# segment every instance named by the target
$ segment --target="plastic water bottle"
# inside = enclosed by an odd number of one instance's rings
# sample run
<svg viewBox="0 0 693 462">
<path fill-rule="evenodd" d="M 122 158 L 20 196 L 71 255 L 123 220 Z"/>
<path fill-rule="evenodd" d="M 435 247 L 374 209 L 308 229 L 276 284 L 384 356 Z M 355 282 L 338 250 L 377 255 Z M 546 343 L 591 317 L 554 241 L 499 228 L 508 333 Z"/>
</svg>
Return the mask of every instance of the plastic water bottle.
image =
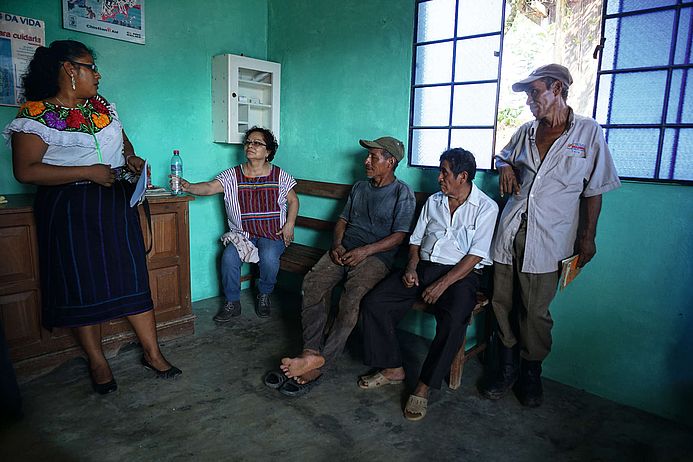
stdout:
<svg viewBox="0 0 693 462">
<path fill-rule="evenodd" d="M 171 189 L 174 194 L 179 195 L 183 193 L 181 189 L 181 185 L 180 181 L 182 177 L 183 173 L 183 165 L 182 160 L 179 154 L 179 150 L 174 150 L 170 165 L 171 173 Z"/>
</svg>

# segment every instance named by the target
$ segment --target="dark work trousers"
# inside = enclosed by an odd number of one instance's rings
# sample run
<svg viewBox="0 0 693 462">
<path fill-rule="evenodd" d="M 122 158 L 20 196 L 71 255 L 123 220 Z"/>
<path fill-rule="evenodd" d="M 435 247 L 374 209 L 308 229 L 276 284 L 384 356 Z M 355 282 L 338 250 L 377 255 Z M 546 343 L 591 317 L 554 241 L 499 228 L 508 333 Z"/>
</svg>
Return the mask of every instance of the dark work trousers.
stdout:
<svg viewBox="0 0 693 462">
<path fill-rule="evenodd" d="M 3 327 L 0 322 L 0 424 L 5 418 L 14 419 L 21 417 L 21 398 L 13 367 L 10 359 L 9 352 Z"/>
<path fill-rule="evenodd" d="M 361 309 L 362 324 L 365 352 L 365 364 L 377 368 L 396 368 L 402 366 L 402 357 L 395 330 L 397 325 L 429 285 L 450 271 L 454 266 L 421 261 L 417 267 L 419 285 L 408 289 L 402 282 L 403 270 L 393 273 L 380 283 L 363 298 Z M 479 284 L 479 275 L 473 271 L 465 278 L 452 284 L 439 298 L 433 310 L 436 320 L 436 333 L 424 362 L 419 379 L 429 387 L 439 389 L 457 352 L 463 343 L 469 318 L 476 304 L 476 295 Z"/>
<path fill-rule="evenodd" d="M 325 358 L 325 370 L 333 366 L 336 359 L 342 352 L 347 340 L 358 320 L 359 308 L 363 296 L 388 274 L 389 270 L 386 264 L 376 256 L 369 256 L 355 267 L 341 266 L 334 263 L 327 252 L 322 257 L 305 277 L 302 288 L 303 298 L 301 315 L 302 319 L 304 349 L 319 352 Z M 339 308 L 331 328 L 326 332 L 332 289 L 344 279 L 343 291 L 339 301 Z"/>
</svg>

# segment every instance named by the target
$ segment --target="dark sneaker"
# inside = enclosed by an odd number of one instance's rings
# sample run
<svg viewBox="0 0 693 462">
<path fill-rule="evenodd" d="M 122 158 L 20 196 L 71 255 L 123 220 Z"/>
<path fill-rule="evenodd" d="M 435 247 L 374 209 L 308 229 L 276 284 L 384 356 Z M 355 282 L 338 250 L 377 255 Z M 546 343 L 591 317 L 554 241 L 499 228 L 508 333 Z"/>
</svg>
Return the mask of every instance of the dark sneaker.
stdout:
<svg viewBox="0 0 693 462">
<path fill-rule="evenodd" d="M 255 310 L 257 317 L 269 317 L 271 309 L 271 305 L 270 294 L 264 294 L 260 293 L 257 298 L 257 302 Z"/>
<path fill-rule="evenodd" d="M 518 373 L 517 369 L 511 365 L 503 365 L 500 370 L 494 378 L 481 387 L 480 391 L 483 397 L 493 400 L 497 400 L 502 398 L 511 390 L 517 379 Z"/>
<path fill-rule="evenodd" d="M 530 361 L 522 360 L 521 369 L 517 392 L 519 400 L 524 406 L 532 408 L 541 406 L 543 402 L 543 388 L 541 378 L 542 369 L 540 361 Z"/>
<path fill-rule="evenodd" d="M 223 323 L 230 321 L 234 317 L 238 317 L 241 313 L 241 305 L 240 301 L 235 301 L 231 302 L 227 301 L 213 318 L 214 322 Z"/>
</svg>

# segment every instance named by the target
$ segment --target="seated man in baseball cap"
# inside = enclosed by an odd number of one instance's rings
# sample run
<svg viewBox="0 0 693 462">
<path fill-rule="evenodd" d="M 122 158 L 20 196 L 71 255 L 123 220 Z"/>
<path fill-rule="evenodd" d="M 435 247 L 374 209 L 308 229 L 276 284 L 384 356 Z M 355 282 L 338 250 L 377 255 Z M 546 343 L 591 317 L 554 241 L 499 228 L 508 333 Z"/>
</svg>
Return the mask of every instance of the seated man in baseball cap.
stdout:
<svg viewBox="0 0 693 462">
<path fill-rule="evenodd" d="M 353 186 L 344 209 L 335 227 L 332 246 L 305 277 L 302 288 L 303 298 L 302 306 L 303 350 L 298 357 L 286 357 L 281 360 L 280 371 L 270 371 L 265 378 L 265 384 L 289 396 L 299 396 L 308 392 L 321 378 L 324 370 L 330 367 L 343 350 L 346 342 L 358 319 L 360 300 L 372 287 L 387 275 L 398 247 L 405 239 L 412 225 L 415 211 L 415 197 L 410 187 L 395 177 L 394 172 L 404 153 L 403 142 L 387 135 L 372 141 L 360 140 L 367 153 L 364 163 L 367 180 L 357 181 Z M 342 280 L 344 283 L 337 314 L 331 326 L 327 331 L 332 289 Z"/>
</svg>

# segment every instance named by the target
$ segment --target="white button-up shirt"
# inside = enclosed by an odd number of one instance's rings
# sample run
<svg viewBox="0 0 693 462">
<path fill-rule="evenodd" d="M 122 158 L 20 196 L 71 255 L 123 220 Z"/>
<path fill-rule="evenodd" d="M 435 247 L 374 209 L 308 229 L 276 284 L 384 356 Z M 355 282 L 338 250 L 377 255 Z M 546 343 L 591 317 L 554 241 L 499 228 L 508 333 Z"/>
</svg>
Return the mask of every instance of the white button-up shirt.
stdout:
<svg viewBox="0 0 693 462">
<path fill-rule="evenodd" d="M 449 265 L 454 265 L 460 262 L 462 258 L 469 254 L 481 257 L 482 261 L 474 267 L 478 268 L 492 264 L 490 256 L 490 247 L 498 210 L 497 204 L 472 183 L 472 188 L 466 201 L 458 207 L 451 216 L 448 199 L 441 191 L 430 196 L 424 205 L 410 239 L 410 244 L 420 246 L 420 259 L 427 261 Z"/>
<path fill-rule="evenodd" d="M 569 128 L 554 142 L 542 162 L 535 141 L 536 132 L 539 121 L 528 122 L 517 130 L 506 147 L 496 157 L 496 167 L 511 165 L 517 173 L 521 191 L 518 195 L 512 194 L 503 210 L 492 248 L 492 259 L 498 263 L 512 264 L 514 239 L 520 224 L 522 213 L 527 212 L 527 231 L 524 260 L 521 271 L 528 273 L 546 273 L 558 271 L 559 262 L 573 254 L 579 219 L 580 198 L 595 196 L 616 188 L 621 184 L 601 128 L 594 119 L 573 114 L 571 109 L 569 117 Z"/>
</svg>

